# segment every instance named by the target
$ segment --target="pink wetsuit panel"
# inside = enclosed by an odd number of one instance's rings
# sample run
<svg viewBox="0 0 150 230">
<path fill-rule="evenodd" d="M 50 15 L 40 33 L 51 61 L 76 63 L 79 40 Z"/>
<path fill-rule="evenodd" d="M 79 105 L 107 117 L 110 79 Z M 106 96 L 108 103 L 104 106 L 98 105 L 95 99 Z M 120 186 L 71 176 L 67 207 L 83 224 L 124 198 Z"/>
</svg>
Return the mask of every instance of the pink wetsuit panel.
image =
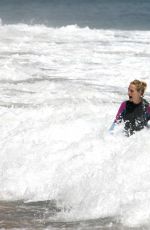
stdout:
<svg viewBox="0 0 150 230">
<path fill-rule="evenodd" d="M 150 104 L 147 109 L 147 112 L 150 116 Z"/>
<path fill-rule="evenodd" d="M 126 102 L 122 102 L 122 104 L 121 104 L 116 116 L 115 121 L 116 122 L 119 120 L 120 116 L 125 109 L 126 107 Z"/>
</svg>

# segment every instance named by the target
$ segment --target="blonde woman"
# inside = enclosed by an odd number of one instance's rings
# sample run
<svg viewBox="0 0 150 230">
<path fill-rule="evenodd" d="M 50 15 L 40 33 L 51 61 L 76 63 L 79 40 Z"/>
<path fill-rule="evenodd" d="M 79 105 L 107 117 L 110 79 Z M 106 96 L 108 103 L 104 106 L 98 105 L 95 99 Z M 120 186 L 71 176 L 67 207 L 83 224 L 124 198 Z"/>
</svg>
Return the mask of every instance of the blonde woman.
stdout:
<svg viewBox="0 0 150 230">
<path fill-rule="evenodd" d="M 114 129 L 115 125 L 123 121 L 124 123 L 124 129 L 125 133 L 129 136 L 133 134 L 136 131 L 138 131 L 142 129 L 147 126 L 148 126 L 148 122 L 150 119 L 150 106 L 148 102 L 143 98 L 147 85 L 145 82 L 139 80 L 135 80 L 131 82 L 128 88 L 128 92 L 129 100 L 122 102 L 118 111 L 115 119 L 110 129 L 111 132 Z"/>
</svg>

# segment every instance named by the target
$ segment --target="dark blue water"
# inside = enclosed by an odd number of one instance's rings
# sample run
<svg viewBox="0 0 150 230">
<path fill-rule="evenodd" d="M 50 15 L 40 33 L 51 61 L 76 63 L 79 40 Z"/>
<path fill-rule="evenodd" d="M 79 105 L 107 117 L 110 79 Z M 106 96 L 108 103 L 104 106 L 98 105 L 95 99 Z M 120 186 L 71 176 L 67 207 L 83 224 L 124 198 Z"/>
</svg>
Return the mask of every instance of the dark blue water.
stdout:
<svg viewBox="0 0 150 230">
<path fill-rule="evenodd" d="M 3 23 L 7 23 L 12 24 L 16 23 L 41 24 L 45 24 L 49 26 L 57 27 L 64 26 L 72 24 L 76 24 L 81 27 L 89 26 L 91 28 L 117 29 L 142 30 L 150 30 L 150 0 L 85 0 L 43 0 L 4 0 L 0 2 L 0 17 Z"/>
</svg>

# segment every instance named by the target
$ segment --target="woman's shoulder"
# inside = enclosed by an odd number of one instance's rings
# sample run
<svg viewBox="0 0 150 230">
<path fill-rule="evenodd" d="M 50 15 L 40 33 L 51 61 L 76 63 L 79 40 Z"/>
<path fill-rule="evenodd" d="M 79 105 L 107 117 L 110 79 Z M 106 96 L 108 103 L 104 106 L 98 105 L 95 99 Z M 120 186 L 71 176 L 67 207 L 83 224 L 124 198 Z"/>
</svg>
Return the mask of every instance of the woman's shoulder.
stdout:
<svg viewBox="0 0 150 230">
<path fill-rule="evenodd" d="M 127 101 L 123 101 L 120 106 L 120 108 L 125 109 L 126 107 Z"/>
<path fill-rule="evenodd" d="M 145 99 L 143 99 L 143 104 L 147 106 L 149 106 L 150 105 L 148 101 Z"/>
</svg>

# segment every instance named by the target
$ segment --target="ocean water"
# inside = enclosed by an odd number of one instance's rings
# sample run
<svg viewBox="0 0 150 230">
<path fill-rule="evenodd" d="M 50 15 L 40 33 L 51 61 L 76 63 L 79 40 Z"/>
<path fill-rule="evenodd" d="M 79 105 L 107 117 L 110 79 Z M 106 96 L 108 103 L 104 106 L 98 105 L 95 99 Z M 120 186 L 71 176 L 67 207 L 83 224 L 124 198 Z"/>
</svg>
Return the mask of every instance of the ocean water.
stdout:
<svg viewBox="0 0 150 230">
<path fill-rule="evenodd" d="M 78 229 L 83 230 L 102 229 L 109 230 L 150 229 L 150 156 L 149 152 L 150 146 L 150 131 L 145 129 L 128 138 L 121 133 L 122 127 L 118 127 L 113 136 L 108 132 L 121 102 L 127 99 L 127 89 L 130 82 L 136 78 L 146 81 L 148 86 L 145 98 L 150 101 L 150 84 L 149 79 L 150 67 L 149 63 L 150 53 L 150 33 L 148 29 L 148 21 L 144 28 L 133 21 L 127 24 L 121 20 L 114 28 L 113 20 L 111 25 L 106 28 L 106 24 L 94 24 L 95 17 L 92 21 L 87 12 L 87 26 L 79 11 L 78 23 L 71 24 L 69 18 L 64 17 L 63 25 L 59 25 L 60 19 L 53 11 L 53 17 L 59 20 L 53 24 L 49 17 L 42 19 L 43 7 L 40 11 L 39 5 L 44 6 L 42 1 L 34 2 L 23 5 L 17 5 L 17 0 L 13 4 L 6 0 L 5 4 L 1 2 L 0 13 L 1 20 L 0 29 L 0 174 L 0 228 L 41 229 L 66 229 L 73 230 Z M 26 16 L 26 7 L 33 9 L 31 4 L 38 4 L 36 12 L 41 12 L 38 23 L 36 16 L 31 24 L 31 11 Z M 69 4 L 69 1 L 50 1 L 54 8 L 66 13 L 68 9 L 65 4 Z M 147 12 L 149 6 L 148 1 L 137 1 L 136 9 L 143 10 L 144 18 L 150 16 Z M 105 12 L 107 6 L 113 7 L 116 1 L 109 5 L 109 2 L 96 1 Z M 77 2 L 69 5 L 72 10 L 78 7 Z M 134 6 L 134 1 L 127 2 L 126 9 L 128 4 Z M 87 10 L 92 5 L 87 1 Z M 20 9 L 20 14 L 13 14 Z M 121 10 L 120 1 L 118 14 Z M 134 7 L 128 10 L 134 11 Z M 120 25 L 124 25 L 121 30 Z"/>
<path fill-rule="evenodd" d="M 76 24 L 81 27 L 100 28 L 107 29 L 112 28 L 124 30 L 130 29 L 131 30 L 149 30 L 150 28 L 150 5 L 149 0 L 84 0 L 73 0 L 75 1 L 67 0 L 25 0 L 0 0 L 0 16 L 3 21 L 8 24 L 24 23 L 31 24 L 44 24 L 51 27 L 57 27 L 70 25 L 74 25 Z"/>
</svg>

